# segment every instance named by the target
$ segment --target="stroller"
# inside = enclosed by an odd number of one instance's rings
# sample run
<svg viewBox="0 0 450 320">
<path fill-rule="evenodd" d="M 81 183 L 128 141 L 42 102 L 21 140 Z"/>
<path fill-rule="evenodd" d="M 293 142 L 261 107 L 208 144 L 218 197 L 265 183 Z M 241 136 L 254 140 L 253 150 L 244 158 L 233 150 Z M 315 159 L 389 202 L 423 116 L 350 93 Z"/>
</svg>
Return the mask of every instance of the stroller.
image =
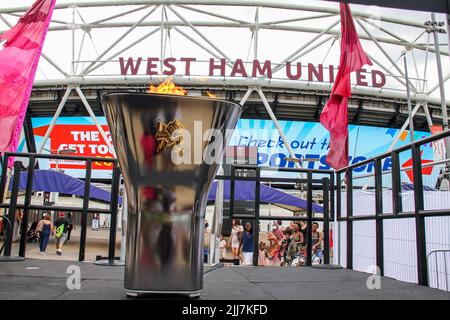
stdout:
<svg viewBox="0 0 450 320">
<path fill-rule="evenodd" d="M 36 230 L 38 223 L 37 221 L 34 221 L 31 225 L 29 229 L 26 234 L 26 238 L 27 242 L 32 243 L 32 242 L 36 242 L 38 241 L 38 237 L 36 231 Z"/>
</svg>

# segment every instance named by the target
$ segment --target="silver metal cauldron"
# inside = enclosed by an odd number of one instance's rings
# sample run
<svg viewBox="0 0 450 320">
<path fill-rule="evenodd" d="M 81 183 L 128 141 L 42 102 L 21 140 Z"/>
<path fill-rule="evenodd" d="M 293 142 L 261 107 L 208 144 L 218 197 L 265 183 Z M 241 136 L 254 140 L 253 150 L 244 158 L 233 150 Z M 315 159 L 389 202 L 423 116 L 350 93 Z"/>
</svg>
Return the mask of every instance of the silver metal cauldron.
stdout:
<svg viewBox="0 0 450 320">
<path fill-rule="evenodd" d="M 127 295 L 134 296 L 145 293 L 199 295 L 203 287 L 203 257 L 205 208 L 208 193 L 213 179 L 218 169 L 218 163 L 207 163 L 202 155 L 212 147 L 214 138 L 204 134 L 207 129 L 216 129 L 221 132 L 224 143 L 212 152 L 217 159 L 222 159 L 225 146 L 231 136 L 224 133 L 228 129 L 234 129 L 243 109 L 238 104 L 211 98 L 153 94 L 114 93 L 103 96 L 102 103 L 124 179 L 127 193 L 128 211 L 125 270 L 125 291 Z M 179 156 L 184 156 L 188 163 L 173 162 L 173 152 Z M 191 139 L 178 135 L 182 131 L 190 133 Z M 198 125 L 202 127 L 199 134 Z M 185 153 L 192 149 L 191 154 Z"/>
</svg>

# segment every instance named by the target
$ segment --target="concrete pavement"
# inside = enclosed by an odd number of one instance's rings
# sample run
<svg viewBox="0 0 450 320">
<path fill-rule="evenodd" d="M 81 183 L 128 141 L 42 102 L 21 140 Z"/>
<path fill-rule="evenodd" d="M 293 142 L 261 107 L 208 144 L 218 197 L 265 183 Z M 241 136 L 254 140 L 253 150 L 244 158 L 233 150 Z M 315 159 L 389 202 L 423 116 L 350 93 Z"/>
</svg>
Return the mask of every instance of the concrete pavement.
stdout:
<svg viewBox="0 0 450 320">
<path fill-rule="evenodd" d="M 366 283 L 369 274 L 344 269 L 336 270 L 324 270 L 305 267 L 294 268 L 270 267 L 235 267 L 220 267 L 211 271 L 205 266 L 204 289 L 200 299 L 205 300 L 265 300 L 352 299 L 374 300 L 405 299 L 409 300 L 420 299 L 439 299 L 450 300 L 450 293 L 430 288 L 424 287 L 387 278 L 381 278 L 381 290 L 368 290 Z M 112 267 L 98 266 L 91 263 L 83 262 L 26 259 L 22 262 L 0 262 L 0 300 L 30 299 L 35 300 L 121 300 L 126 299 L 123 288 L 124 267 Z M 81 271 L 81 290 L 70 290 L 67 286 L 67 279 L 71 274 L 66 273 L 67 268 L 72 265 L 79 266 Z"/>
</svg>

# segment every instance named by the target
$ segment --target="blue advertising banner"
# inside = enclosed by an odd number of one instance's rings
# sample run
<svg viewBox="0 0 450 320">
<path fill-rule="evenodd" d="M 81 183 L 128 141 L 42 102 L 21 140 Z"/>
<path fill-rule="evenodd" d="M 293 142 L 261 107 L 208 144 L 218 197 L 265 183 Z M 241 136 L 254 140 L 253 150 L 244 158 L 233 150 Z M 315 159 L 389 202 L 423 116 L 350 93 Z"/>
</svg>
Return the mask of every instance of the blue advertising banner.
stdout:
<svg viewBox="0 0 450 320">
<path fill-rule="evenodd" d="M 294 167 L 294 163 L 286 160 L 290 155 L 273 122 L 269 120 L 240 119 L 230 141 L 229 146 L 256 146 L 258 150 L 258 162 L 259 166 Z M 57 122 L 53 132 L 45 147 L 47 151 L 62 148 L 76 149 L 78 155 L 110 157 L 111 155 L 103 139 L 98 133 L 97 129 L 89 117 L 60 117 Z M 312 169 L 330 169 L 325 160 L 329 147 L 329 133 L 319 122 L 279 121 L 281 127 L 289 143 L 297 158 L 304 157 L 305 159 L 303 166 Z M 387 151 L 400 129 L 349 125 L 349 161 L 351 165 L 383 153 Z M 41 145 L 43 137 L 52 118 L 33 118 L 32 122 L 37 146 Z M 74 176 L 85 176 L 82 164 L 58 164 L 67 173 Z M 98 164 L 94 166 L 93 177 L 109 178 L 111 174 L 109 168 Z M 433 188 L 439 172 L 438 168 L 430 169 L 423 172 L 426 177 L 425 182 Z M 433 146 L 429 144 L 422 147 L 422 161 L 426 163 L 434 160 Z M 400 153 L 400 165 L 404 168 L 411 166 L 411 157 L 410 152 Z M 373 173 L 374 169 L 373 165 L 364 165 L 354 171 L 354 176 Z M 409 131 L 403 131 L 396 146 L 397 147 L 410 143 Z M 412 175 L 410 171 L 402 171 L 402 182 L 411 182 Z M 382 164 L 382 170 L 391 170 L 391 158 L 386 158 Z M 430 132 L 421 132 L 415 131 L 415 139 L 419 139 L 429 136 Z M 99 117 L 98 120 L 109 136 L 109 131 L 104 117 Z M 55 167 L 47 161 L 40 163 L 42 168 Z M 388 186 L 391 178 L 382 180 L 384 185 Z M 318 159 L 318 161 L 306 161 L 309 159 Z"/>
<path fill-rule="evenodd" d="M 295 164 L 286 160 L 290 155 L 276 128 L 274 123 L 270 120 L 240 119 L 229 145 L 244 146 L 258 146 L 258 165 L 263 166 L 289 167 L 294 168 Z M 303 167 L 314 169 L 330 169 L 325 160 L 329 147 L 329 133 L 320 123 L 289 121 L 279 121 L 281 128 L 297 158 L 304 157 Z M 387 151 L 401 129 L 349 125 L 349 163 L 354 164 L 358 163 Z M 430 143 L 422 147 L 422 162 L 426 163 L 434 160 L 433 147 Z M 439 173 L 437 169 L 430 168 L 422 173 L 428 176 L 425 181 L 429 184 L 434 184 Z M 374 166 L 369 164 L 360 167 L 354 170 L 354 176 L 372 173 L 374 172 Z M 411 152 L 400 153 L 400 165 L 404 168 L 411 166 Z M 403 131 L 395 147 L 399 147 L 410 142 L 409 131 Z M 402 171 L 402 182 L 411 183 L 412 171 Z M 382 170 L 391 170 L 391 158 L 387 157 L 382 163 Z M 430 136 L 430 133 L 415 131 L 415 140 Z M 390 186 L 390 179 L 383 179 L 383 186 Z M 309 159 L 318 159 L 318 161 L 306 161 Z"/>
</svg>

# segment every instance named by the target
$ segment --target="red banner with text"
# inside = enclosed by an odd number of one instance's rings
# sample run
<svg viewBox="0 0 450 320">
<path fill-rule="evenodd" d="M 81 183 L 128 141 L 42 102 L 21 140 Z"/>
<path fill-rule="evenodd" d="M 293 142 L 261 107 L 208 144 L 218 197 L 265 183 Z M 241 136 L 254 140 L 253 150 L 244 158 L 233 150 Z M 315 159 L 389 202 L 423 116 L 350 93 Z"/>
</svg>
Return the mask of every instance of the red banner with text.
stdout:
<svg viewBox="0 0 450 320">
<path fill-rule="evenodd" d="M 50 136 L 50 150 L 52 154 L 62 153 L 61 150 L 66 150 L 65 154 L 82 156 L 87 157 L 92 157 L 113 158 L 112 153 L 99 131 L 95 125 L 55 125 Z M 86 165 L 85 161 L 67 160 L 52 160 L 50 164 L 51 168 L 70 169 L 85 169 Z M 113 164 L 109 162 L 96 161 L 92 163 L 92 169 L 106 170 L 110 170 Z M 48 126 L 34 127 L 34 134 L 37 136 L 45 136 Z M 107 139 L 111 140 L 108 125 L 102 125 L 102 129 L 106 132 Z"/>
</svg>

